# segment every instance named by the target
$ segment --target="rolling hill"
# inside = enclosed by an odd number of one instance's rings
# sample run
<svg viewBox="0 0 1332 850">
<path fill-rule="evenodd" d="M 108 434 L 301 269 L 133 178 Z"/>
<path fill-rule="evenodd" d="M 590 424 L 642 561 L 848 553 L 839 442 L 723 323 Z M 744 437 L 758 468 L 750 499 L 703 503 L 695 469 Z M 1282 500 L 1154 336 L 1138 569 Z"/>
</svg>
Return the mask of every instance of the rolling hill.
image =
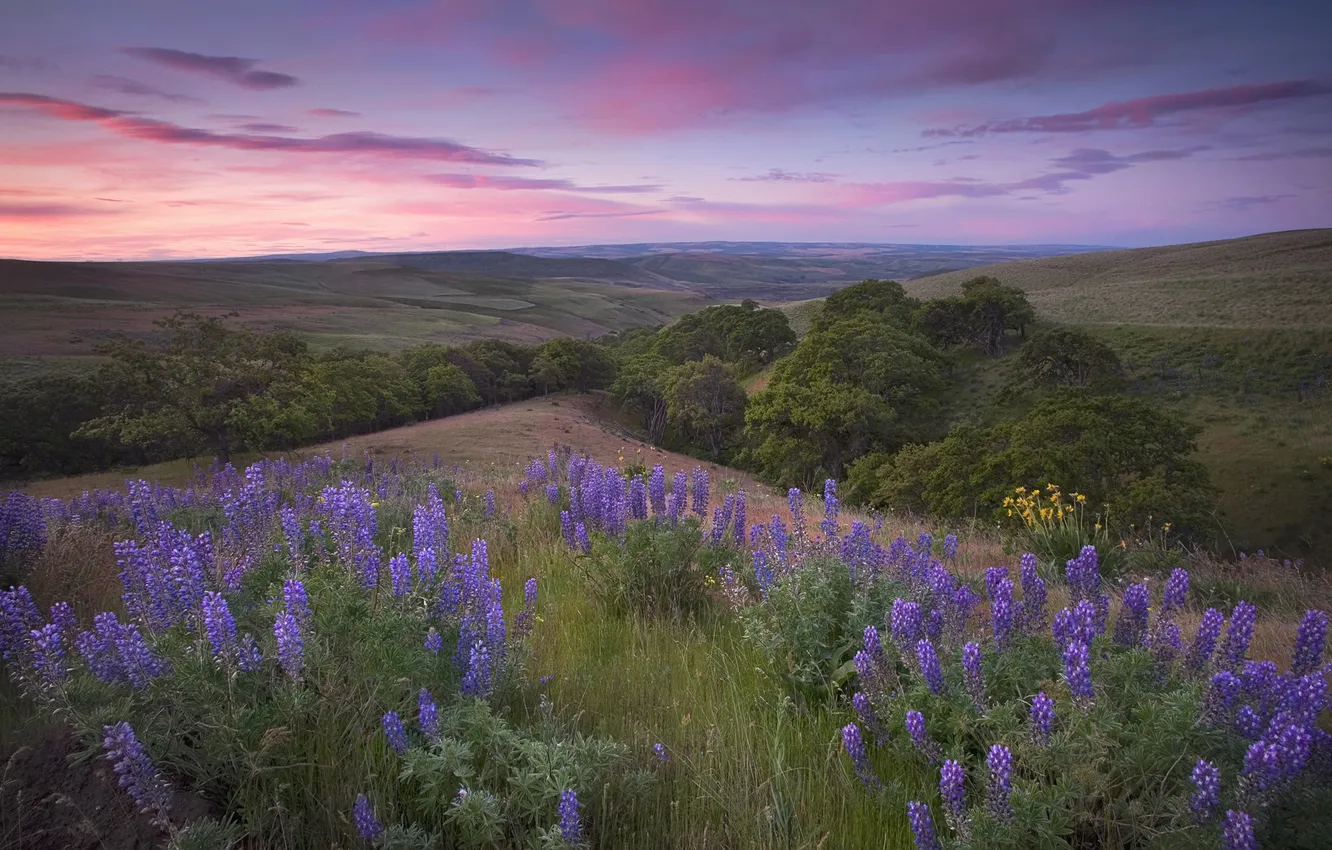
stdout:
<svg viewBox="0 0 1332 850">
<path fill-rule="evenodd" d="M 1106 251 L 986 265 L 912 280 L 905 286 L 909 293 L 925 299 L 958 293 L 964 281 L 984 273 L 1025 291 L 1040 315 L 1056 321 L 1083 324 L 1122 324 L 1251 328 L 1332 327 L 1332 228 L 1271 233 L 1236 239 L 1160 247 Z"/>
</svg>

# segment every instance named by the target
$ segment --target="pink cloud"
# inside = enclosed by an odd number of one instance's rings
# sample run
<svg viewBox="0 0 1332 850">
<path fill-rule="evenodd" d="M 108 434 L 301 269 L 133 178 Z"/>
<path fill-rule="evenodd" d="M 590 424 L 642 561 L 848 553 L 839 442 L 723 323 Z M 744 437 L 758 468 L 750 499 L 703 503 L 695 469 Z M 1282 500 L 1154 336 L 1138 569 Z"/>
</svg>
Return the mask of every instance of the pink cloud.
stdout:
<svg viewBox="0 0 1332 850">
<path fill-rule="evenodd" d="M 1135 128 L 1152 126 L 1162 117 L 1201 110 L 1222 109 L 1239 109 L 1271 102 L 1318 97 L 1332 93 L 1332 86 L 1313 80 L 1291 80 L 1261 85 L 1243 85 L 1183 93 L 1151 96 L 1124 101 L 1110 102 L 1084 112 L 1047 115 L 980 124 L 969 127 L 927 129 L 922 135 L 929 137 L 968 137 L 999 133 L 1032 132 L 1045 133 L 1078 132 Z"/>
<path fill-rule="evenodd" d="M 25 221 L 72 218 L 118 214 L 119 210 L 113 208 L 81 206 L 61 203 L 0 203 L 0 219 L 11 221 Z"/>
<path fill-rule="evenodd" d="M 575 192 L 611 194 L 638 194 L 658 191 L 662 187 L 653 184 L 627 185 L 583 186 L 566 179 L 539 179 L 505 176 L 495 176 L 460 174 L 433 174 L 419 179 L 434 183 L 460 189 L 489 189 L 506 191 L 519 190 L 555 190 Z"/>
<path fill-rule="evenodd" d="M 175 93 L 171 93 L 135 80 L 111 75 L 97 75 L 92 78 L 91 83 L 98 88 L 123 94 L 136 96 L 151 97 L 177 103 L 205 103 L 201 98 Z"/>
<path fill-rule="evenodd" d="M 241 87 L 254 90 L 266 90 L 294 86 L 300 83 L 298 79 L 290 75 L 268 71 L 253 70 L 257 60 L 234 57 L 213 56 L 165 48 L 149 47 L 129 47 L 121 49 L 123 53 L 174 69 L 207 74 L 221 78 Z"/>
<path fill-rule="evenodd" d="M 779 113 L 813 103 L 913 92 L 943 86 L 967 86 L 1050 74 L 1065 66 L 1086 67 L 1089 53 L 1068 47 L 1069 35 L 1079 38 L 1106 8 L 1088 0 L 848 0 L 823 5 L 801 0 L 637 0 L 534 0 L 517 14 L 509 5 L 466 0 L 396 8 L 382 13 L 367 28 L 381 39 L 437 45 L 483 54 L 490 59 L 540 75 L 576 117 L 607 130 L 642 132 L 712 123 L 742 113 Z M 1116 51 L 1097 52 L 1111 65 Z"/>
<path fill-rule="evenodd" d="M 763 175 L 734 178 L 728 178 L 728 180 L 743 182 L 783 182 L 822 183 L 831 182 L 835 175 L 821 172 L 797 173 L 787 172 L 781 169 L 773 168 Z"/>
<path fill-rule="evenodd" d="M 309 139 L 257 134 L 230 134 L 185 127 L 168 122 L 134 116 L 130 113 L 96 107 L 40 95 L 20 93 L 0 93 L 0 106 L 7 104 L 29 107 L 64 120 L 96 122 L 117 134 L 128 138 L 174 144 L 187 144 L 247 151 L 274 151 L 298 153 L 327 153 L 360 154 L 393 158 L 444 161 L 491 165 L 526 166 L 541 165 L 538 161 L 489 152 L 448 140 L 395 136 L 366 131 L 334 134 Z"/>
<path fill-rule="evenodd" d="M 347 110 L 332 108 L 313 108 L 306 111 L 308 115 L 320 117 L 358 117 L 361 113 Z"/>
</svg>

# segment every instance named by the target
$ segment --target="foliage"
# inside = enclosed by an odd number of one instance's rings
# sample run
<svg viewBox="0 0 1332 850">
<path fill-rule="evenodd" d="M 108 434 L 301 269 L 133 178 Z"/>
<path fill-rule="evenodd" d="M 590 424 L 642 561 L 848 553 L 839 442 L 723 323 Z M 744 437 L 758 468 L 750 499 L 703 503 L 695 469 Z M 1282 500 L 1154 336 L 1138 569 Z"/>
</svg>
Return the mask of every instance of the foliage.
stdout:
<svg viewBox="0 0 1332 850">
<path fill-rule="evenodd" d="M 303 381 L 312 402 L 310 408 L 322 419 L 317 433 L 324 436 L 377 430 L 405 423 L 420 410 L 421 398 L 418 387 L 398 361 L 383 355 L 360 352 L 335 352 L 330 355 L 318 358 L 310 367 Z"/>
<path fill-rule="evenodd" d="M 964 282 L 962 295 L 929 300 L 923 304 L 917 314 L 916 324 L 933 343 L 945 348 L 968 344 L 977 346 L 988 356 L 998 356 L 1004 352 L 1006 331 L 1013 329 L 1025 335 L 1026 326 L 1035 320 L 1034 310 L 1021 290 L 1005 286 L 994 277 L 982 276 Z"/>
<path fill-rule="evenodd" d="M 659 354 L 641 353 L 619 360 L 616 378 L 610 389 L 611 395 L 622 404 L 631 404 L 639 409 L 648 441 L 654 444 L 660 444 L 665 433 L 668 414 L 668 406 L 666 390 L 666 378 L 670 368 L 669 362 Z"/>
<path fill-rule="evenodd" d="M 920 300 L 907 296 L 900 282 L 889 280 L 868 279 L 843 288 L 827 297 L 812 323 L 811 330 L 822 330 L 839 321 L 862 314 L 885 321 L 904 329 L 910 326 L 914 314 L 920 307 Z"/>
<path fill-rule="evenodd" d="M 1057 484 L 1048 484 L 1030 489 L 1024 486 L 1015 487 L 1013 494 L 1004 498 L 1003 506 L 1012 526 L 1018 530 L 1014 537 L 1028 550 L 1036 554 L 1044 563 L 1063 564 L 1077 557 L 1087 545 L 1096 548 L 1101 573 L 1107 578 L 1116 579 L 1121 575 L 1128 560 L 1122 540 L 1111 539 L 1107 514 L 1110 505 L 1089 503 L 1085 494 L 1074 492 L 1064 494 Z"/>
<path fill-rule="evenodd" d="M 1123 383 L 1123 367 L 1113 349 L 1093 336 L 1073 328 L 1052 328 L 1037 333 L 1020 349 L 1006 390 L 1010 395 L 1029 388 L 1074 387 L 1103 392 L 1117 390 Z"/>
<path fill-rule="evenodd" d="M 855 671 L 850 661 L 861 643 L 865 626 L 883 621 L 885 611 L 901 589 L 890 581 L 878 582 L 867 592 L 861 592 L 846 565 L 840 559 L 823 555 L 805 559 L 800 568 L 780 578 L 767 588 L 763 603 L 742 608 L 740 614 L 747 638 L 764 657 L 766 673 L 780 681 L 790 694 L 808 706 L 828 705 Z"/>
<path fill-rule="evenodd" d="M 876 455 L 852 472 L 853 492 L 877 507 L 921 511 L 946 518 L 985 514 L 997 521 L 1007 520 L 1005 501 L 1016 482 L 1058 482 L 1097 505 L 1111 505 L 1109 525 L 1117 532 L 1170 522 L 1175 533 L 1203 537 L 1215 527 L 1213 492 L 1205 468 L 1191 457 L 1198 429 L 1145 400 L 1119 396 L 1095 396 L 1079 390 L 1062 390 L 1038 402 L 1025 417 L 987 429 L 957 425 L 943 441 L 898 456 Z"/>
<path fill-rule="evenodd" d="M 701 360 L 710 355 L 737 366 L 743 371 L 749 371 L 771 362 L 791 349 L 797 340 L 785 313 L 777 309 L 761 308 L 752 300 L 740 305 L 718 305 L 686 315 L 657 333 L 653 341 L 653 352 L 675 365 Z"/>
<path fill-rule="evenodd" d="M 707 354 L 702 360 L 687 362 L 671 370 L 664 379 L 668 421 L 672 424 L 702 440 L 713 458 L 717 460 L 743 424 L 748 399 L 732 368 L 716 357 Z"/>
<path fill-rule="evenodd" d="M 943 385 L 944 356 L 921 338 L 867 314 L 858 314 L 811 331 L 790 356 L 778 363 L 768 387 L 754 397 L 746 417 L 746 431 L 750 445 L 745 458 L 763 477 L 777 484 L 809 486 L 825 477 L 841 478 L 847 465 L 869 452 L 894 450 L 926 432 L 937 405 L 936 395 Z"/>
<path fill-rule="evenodd" d="M 190 439 L 208 446 L 225 462 L 235 448 L 260 447 L 276 437 L 299 440 L 315 429 L 318 404 L 301 380 L 306 355 L 304 343 L 284 331 L 264 334 L 230 328 L 219 318 L 184 313 L 156 322 L 167 338 L 159 345 L 122 336 L 99 349 L 112 360 L 103 370 L 101 380 L 118 389 L 105 414 L 85 424 L 79 432 L 92 437 L 114 437 L 129 444 L 152 445 L 165 440 Z"/>
<path fill-rule="evenodd" d="M 690 518 L 677 525 L 660 525 L 644 522 L 631 524 L 623 542 L 598 535 L 584 571 L 590 587 L 601 601 L 612 610 L 649 616 L 690 617 L 706 611 L 712 601 L 707 586 L 714 581 L 717 563 L 731 557 L 729 550 L 716 550 L 705 545 L 697 519 Z"/>
<path fill-rule="evenodd" d="M 567 390 L 587 391 L 608 386 L 614 377 L 615 367 L 614 361 L 604 347 L 594 342 L 563 337 L 546 342 L 538 347 L 531 365 L 532 378 L 545 393 Z"/>
</svg>

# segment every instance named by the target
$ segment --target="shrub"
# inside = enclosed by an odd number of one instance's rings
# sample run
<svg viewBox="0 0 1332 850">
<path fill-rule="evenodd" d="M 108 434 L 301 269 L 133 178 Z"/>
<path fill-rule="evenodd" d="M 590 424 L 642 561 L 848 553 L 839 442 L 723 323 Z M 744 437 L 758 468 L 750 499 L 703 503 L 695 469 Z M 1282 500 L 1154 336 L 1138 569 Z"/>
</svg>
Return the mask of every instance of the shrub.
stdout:
<svg viewBox="0 0 1332 850">
<path fill-rule="evenodd" d="M 719 562 L 732 557 L 730 550 L 714 548 L 706 545 L 698 520 L 690 518 L 676 525 L 641 522 L 631 524 L 623 541 L 596 534 L 590 557 L 585 561 L 584 572 L 590 586 L 603 604 L 612 610 L 649 616 L 688 617 L 702 613 L 711 602 L 708 586 Z"/>
</svg>

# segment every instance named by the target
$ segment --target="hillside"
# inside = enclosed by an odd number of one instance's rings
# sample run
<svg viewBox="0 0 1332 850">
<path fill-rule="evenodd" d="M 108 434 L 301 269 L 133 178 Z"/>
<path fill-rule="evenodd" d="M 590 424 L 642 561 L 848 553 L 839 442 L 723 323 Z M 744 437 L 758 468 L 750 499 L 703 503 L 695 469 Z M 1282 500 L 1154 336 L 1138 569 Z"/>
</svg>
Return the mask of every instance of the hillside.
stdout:
<svg viewBox="0 0 1332 850">
<path fill-rule="evenodd" d="M 373 257 L 334 262 L 58 263 L 0 260 L 0 308 L 7 318 L 6 332 L 0 339 L 1 373 L 16 374 L 38 367 L 49 358 L 87 357 L 97 343 L 113 332 L 139 333 L 151 330 L 153 321 L 183 308 L 208 313 L 236 310 L 243 321 L 260 328 L 285 327 L 304 334 L 317 349 L 341 345 L 389 350 L 427 341 L 457 343 L 486 336 L 531 343 L 565 335 L 587 337 L 633 326 L 662 323 L 707 305 L 710 298 L 687 290 L 610 285 L 574 279 L 536 279 L 408 267 Z M 628 266 L 630 275 L 644 275 Z"/>
<path fill-rule="evenodd" d="M 1324 327 L 1332 325 L 1332 228 L 1263 234 L 1239 239 L 1160 247 L 1097 252 L 987 265 L 910 281 L 905 288 L 921 299 L 956 294 L 964 281 L 979 275 L 993 275 L 1004 283 L 1024 289 L 1041 316 L 1058 322 L 1221 327 Z"/>
</svg>

